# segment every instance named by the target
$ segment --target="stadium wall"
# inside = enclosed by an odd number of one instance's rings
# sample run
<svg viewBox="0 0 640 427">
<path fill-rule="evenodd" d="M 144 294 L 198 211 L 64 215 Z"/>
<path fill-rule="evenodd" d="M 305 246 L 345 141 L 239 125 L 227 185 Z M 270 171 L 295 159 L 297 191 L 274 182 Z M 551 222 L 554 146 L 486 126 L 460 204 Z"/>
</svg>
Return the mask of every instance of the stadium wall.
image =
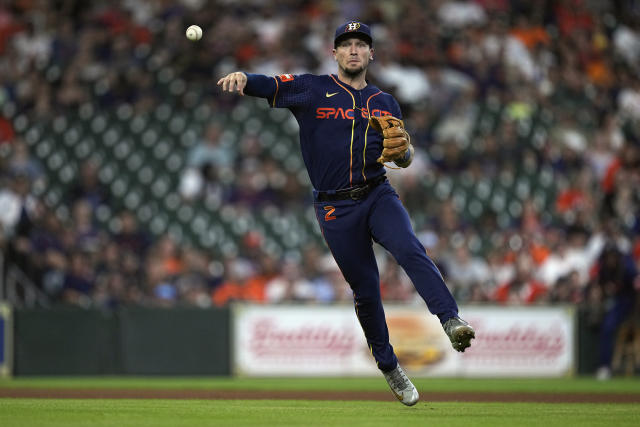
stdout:
<svg viewBox="0 0 640 427">
<path fill-rule="evenodd" d="M 172 309 L 140 308 L 122 309 L 110 311 L 58 308 L 54 309 L 15 309 L 14 314 L 14 375 L 196 375 L 230 375 L 230 353 L 229 349 L 230 311 L 226 309 L 216 309 L 176 308 Z"/>
<path fill-rule="evenodd" d="M 0 378 L 5 377 L 10 375 L 12 371 L 13 347 L 13 339 L 12 312 L 10 306 L 1 302 L 0 303 Z"/>
<path fill-rule="evenodd" d="M 338 337 L 324 330 L 324 340 L 312 340 L 312 344 L 323 343 L 346 351 L 339 338 L 346 334 L 358 343 L 362 338 L 357 324 L 353 325 L 352 307 L 273 307 L 237 305 L 235 309 L 159 308 L 123 308 L 111 311 L 64 308 L 44 309 L 14 309 L 12 327 L 13 343 L 5 341 L 4 355 L 7 360 L 13 359 L 13 374 L 17 376 L 42 375 L 266 375 L 254 370 L 262 366 L 251 360 L 246 365 L 246 358 L 257 354 L 247 353 L 246 349 L 259 350 L 266 355 L 269 351 L 267 338 L 278 340 L 294 338 L 304 331 L 307 338 L 321 336 L 311 334 L 312 330 L 286 332 L 286 327 L 305 326 L 294 317 L 303 315 L 310 321 L 318 317 L 323 319 L 323 327 L 328 328 L 333 322 L 340 331 Z M 598 332 L 591 326 L 587 316 L 578 310 L 571 310 L 570 334 L 573 338 L 571 367 L 562 371 L 561 375 L 594 373 L 598 354 Z M 392 328 L 406 329 L 405 338 L 415 336 L 416 310 L 393 306 L 388 309 Z M 354 352 L 354 358 L 361 371 L 356 372 L 347 366 L 345 372 L 333 373 L 339 375 L 368 375 L 371 362 L 368 352 Z M 269 332 L 258 342 L 262 345 L 251 344 L 250 327 L 248 322 L 262 322 L 258 332 L 270 325 L 276 331 L 282 328 L 284 336 Z M 475 309 L 481 316 L 485 312 L 492 316 L 513 313 L 514 309 L 496 307 Z M 414 370 L 417 375 L 439 375 L 431 364 L 428 369 Z M 459 368 L 442 370 L 441 375 L 468 375 Z M 404 349 L 411 356 L 411 340 L 404 343 L 396 342 L 397 351 Z M 541 316 L 555 311 L 549 308 L 537 308 L 530 312 Z M 433 356 L 439 344 L 436 339 L 433 346 L 421 353 Z M 286 364 L 287 370 L 295 366 L 294 360 Z M 241 347 L 244 341 L 250 342 L 245 350 Z M 422 325 L 425 331 L 429 331 L 428 325 Z M 315 349 L 314 357 L 321 353 Z M 350 330 L 343 325 L 352 325 Z"/>
</svg>

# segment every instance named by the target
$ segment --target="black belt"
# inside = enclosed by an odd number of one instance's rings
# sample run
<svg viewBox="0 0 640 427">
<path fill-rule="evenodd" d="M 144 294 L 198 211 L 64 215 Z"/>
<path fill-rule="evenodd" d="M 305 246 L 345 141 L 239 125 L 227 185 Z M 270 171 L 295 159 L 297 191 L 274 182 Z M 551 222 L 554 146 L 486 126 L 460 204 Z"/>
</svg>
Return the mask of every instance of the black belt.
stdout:
<svg viewBox="0 0 640 427">
<path fill-rule="evenodd" d="M 348 200 L 346 199 L 359 200 L 364 199 L 373 189 L 385 181 L 386 181 L 386 175 L 381 175 L 363 184 L 346 189 L 336 191 L 331 193 L 327 192 L 317 192 L 317 200 L 321 202 L 329 201 Z"/>
</svg>

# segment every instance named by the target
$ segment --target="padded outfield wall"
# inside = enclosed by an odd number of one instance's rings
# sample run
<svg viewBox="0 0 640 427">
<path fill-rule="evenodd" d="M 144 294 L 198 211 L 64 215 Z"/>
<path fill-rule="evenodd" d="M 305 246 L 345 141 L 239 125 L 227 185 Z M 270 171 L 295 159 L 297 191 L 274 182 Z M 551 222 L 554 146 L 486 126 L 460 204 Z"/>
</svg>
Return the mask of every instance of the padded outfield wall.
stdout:
<svg viewBox="0 0 640 427">
<path fill-rule="evenodd" d="M 230 375 L 229 346 L 230 318 L 229 309 L 174 308 L 170 309 L 148 308 L 124 308 L 113 311 L 87 310 L 71 308 L 56 308 L 31 310 L 14 309 L 14 375 Z"/>
<path fill-rule="evenodd" d="M 377 373 L 352 307 L 348 305 L 334 306 L 258 306 L 239 304 L 232 308 L 216 309 L 179 308 L 125 308 L 113 311 L 87 310 L 71 308 L 35 309 L 13 309 L 13 323 L 4 318 L 5 325 L 3 354 L 7 373 L 13 358 L 13 375 L 242 375 L 247 376 L 326 375 L 369 376 Z M 388 305 L 386 309 L 392 343 L 401 361 L 413 376 L 561 376 L 594 373 L 597 354 L 597 333 L 581 321 L 582 315 L 570 307 L 496 307 L 476 306 L 462 307 L 461 314 L 477 328 L 477 338 L 464 355 L 453 351 L 437 320 L 421 306 Z"/>
<path fill-rule="evenodd" d="M 437 318 L 428 314 L 423 306 L 410 307 L 388 305 L 385 310 L 391 341 L 400 362 L 408 373 L 414 376 L 450 376 L 483 377 L 513 376 L 522 377 L 555 377 L 573 375 L 576 366 L 575 315 L 573 308 L 557 307 L 463 307 L 460 314 L 473 325 L 476 331 L 476 339 L 464 354 L 453 350 Z M 348 375 L 376 375 L 377 370 L 352 307 L 342 306 L 238 306 L 235 311 L 233 340 L 234 372 L 239 375 L 256 376 L 279 376 L 312 375 L 325 376 Z"/>
<path fill-rule="evenodd" d="M 0 301 L 0 378 L 11 375 L 12 369 L 13 347 L 13 341 L 12 337 L 13 333 L 12 316 L 12 312 L 10 307 Z"/>
</svg>

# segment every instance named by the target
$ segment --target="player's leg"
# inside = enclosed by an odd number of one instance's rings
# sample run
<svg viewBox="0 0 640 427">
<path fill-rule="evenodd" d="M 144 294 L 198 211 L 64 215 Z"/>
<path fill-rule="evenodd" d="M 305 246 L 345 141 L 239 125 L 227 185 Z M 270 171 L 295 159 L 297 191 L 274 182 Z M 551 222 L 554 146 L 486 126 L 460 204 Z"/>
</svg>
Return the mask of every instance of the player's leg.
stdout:
<svg viewBox="0 0 640 427">
<path fill-rule="evenodd" d="M 400 366 L 389 342 L 389 335 L 381 299 L 378 270 L 373 250 L 371 237 L 366 219 L 369 213 L 369 204 L 349 201 L 343 205 L 332 206 L 335 219 L 322 218 L 323 212 L 328 210 L 326 205 L 316 205 L 317 216 L 326 241 L 346 279 L 353 291 L 356 313 L 364 332 L 369 347 L 378 367 L 382 372 L 394 396 L 402 403 L 409 406 L 416 404 L 419 398 L 418 391 L 408 378 Z"/>
<path fill-rule="evenodd" d="M 346 280 L 353 291 L 355 311 L 363 330 L 369 347 L 379 369 L 386 371 L 396 368 L 397 359 L 389 342 L 389 335 L 381 299 L 379 283 L 379 274 L 372 246 L 372 242 L 366 224 L 366 213 L 362 211 L 362 205 L 352 201 L 332 203 L 329 209 L 325 209 L 329 203 L 315 205 L 316 213 L 324 238 Z M 330 216 L 326 213 L 331 211 Z"/>
<path fill-rule="evenodd" d="M 381 186 L 373 202 L 369 223 L 373 237 L 388 250 L 408 274 L 420 296 L 424 299 L 430 311 L 438 316 L 447 335 L 456 351 L 464 352 L 475 335 L 474 329 L 466 322 L 458 317 L 458 308 L 439 271 L 433 262 L 427 255 L 425 250 L 412 229 L 408 215 L 395 192 L 389 184 Z"/>
<path fill-rule="evenodd" d="M 598 376 L 601 378 L 608 378 L 611 374 L 611 365 L 618 328 L 627 317 L 633 308 L 633 301 L 628 298 L 622 297 L 617 297 L 609 310 L 605 314 L 600 327 L 599 350 L 599 363 Z"/>
<path fill-rule="evenodd" d="M 440 272 L 432 260 L 428 257 L 424 248 L 413 231 L 408 214 L 402 205 L 395 191 L 388 185 L 383 185 L 374 203 L 369 219 L 369 223 L 374 239 L 392 254 L 399 264 L 406 272 L 412 281 L 418 293 L 422 297 L 431 313 L 437 315 L 443 324 L 449 319 L 458 315 L 458 307 L 451 293 L 447 287 Z"/>
</svg>

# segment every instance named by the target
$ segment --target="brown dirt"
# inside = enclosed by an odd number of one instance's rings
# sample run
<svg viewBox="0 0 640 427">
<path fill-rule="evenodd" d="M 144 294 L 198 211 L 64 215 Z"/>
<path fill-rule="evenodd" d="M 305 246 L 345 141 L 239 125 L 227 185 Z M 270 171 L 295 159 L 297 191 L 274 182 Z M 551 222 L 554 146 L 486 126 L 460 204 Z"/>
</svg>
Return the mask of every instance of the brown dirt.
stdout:
<svg viewBox="0 0 640 427">
<path fill-rule="evenodd" d="M 357 400 L 374 401 L 394 401 L 393 397 L 390 392 L 364 391 L 339 391 L 335 392 L 325 391 L 267 391 L 245 390 L 206 390 L 184 389 L 59 389 L 37 388 L 0 388 L 0 398 L 46 398 L 127 399 L 206 399 L 210 400 L 231 399 L 266 399 L 289 400 L 338 400 L 353 401 Z M 421 392 L 421 402 L 461 401 L 470 402 L 529 402 L 552 403 L 640 403 L 640 394 L 632 393 L 619 394 L 601 393 L 545 393 L 523 392 L 500 393 L 492 392 Z"/>
</svg>

